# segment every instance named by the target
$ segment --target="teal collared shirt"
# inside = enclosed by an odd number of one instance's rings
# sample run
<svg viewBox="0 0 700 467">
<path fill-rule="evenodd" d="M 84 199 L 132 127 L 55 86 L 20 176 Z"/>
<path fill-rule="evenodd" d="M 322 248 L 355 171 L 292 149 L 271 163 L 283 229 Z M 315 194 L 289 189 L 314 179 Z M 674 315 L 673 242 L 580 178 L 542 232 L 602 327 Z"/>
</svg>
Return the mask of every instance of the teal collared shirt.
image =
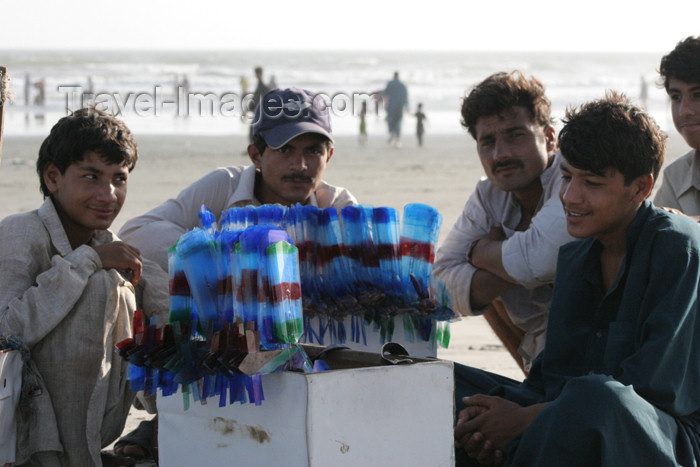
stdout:
<svg viewBox="0 0 700 467">
<path fill-rule="evenodd" d="M 626 255 L 615 283 L 608 291 L 603 290 L 600 265 L 601 245 L 594 237 L 568 243 L 560 248 L 545 349 L 535 361 L 530 375 L 522 385 L 512 389 L 502 388 L 500 393 L 524 405 L 556 399 L 569 379 L 590 374 L 606 374 L 626 385 L 632 385 L 640 396 L 676 418 L 685 427 L 684 431 L 696 447 L 699 440 L 700 413 L 700 318 L 698 299 L 700 284 L 700 226 L 686 217 L 665 212 L 645 201 L 627 230 Z"/>
</svg>

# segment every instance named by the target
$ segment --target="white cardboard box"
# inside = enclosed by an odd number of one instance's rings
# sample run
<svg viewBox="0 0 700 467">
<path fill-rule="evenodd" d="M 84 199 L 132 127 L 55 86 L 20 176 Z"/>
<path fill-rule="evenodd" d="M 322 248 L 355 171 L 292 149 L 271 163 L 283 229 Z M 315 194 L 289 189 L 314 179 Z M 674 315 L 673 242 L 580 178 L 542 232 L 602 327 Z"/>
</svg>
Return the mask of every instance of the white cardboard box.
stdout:
<svg viewBox="0 0 700 467">
<path fill-rule="evenodd" d="M 181 394 L 158 398 L 160 463 L 161 467 L 190 465 L 215 466 L 303 466 L 307 467 L 378 466 L 454 466 L 453 424 L 454 408 L 453 363 L 439 360 L 392 366 L 380 366 L 380 355 L 348 350 L 334 352 L 337 362 L 326 359 L 333 368 L 349 368 L 309 374 L 282 372 L 263 376 L 264 400 L 260 406 L 237 404 L 218 407 L 218 398 L 210 399 L 205 406 L 196 401 L 184 412 Z"/>
</svg>

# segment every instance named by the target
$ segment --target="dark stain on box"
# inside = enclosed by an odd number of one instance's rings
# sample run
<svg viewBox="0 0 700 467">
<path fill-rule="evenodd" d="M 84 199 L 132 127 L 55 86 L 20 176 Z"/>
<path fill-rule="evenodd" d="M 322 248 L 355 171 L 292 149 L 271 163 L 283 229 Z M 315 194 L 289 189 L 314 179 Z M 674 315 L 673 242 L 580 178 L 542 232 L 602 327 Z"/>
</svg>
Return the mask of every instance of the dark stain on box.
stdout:
<svg viewBox="0 0 700 467">
<path fill-rule="evenodd" d="M 270 440 L 269 434 L 264 430 L 258 427 L 248 426 L 248 430 L 251 437 L 252 438 L 262 444 L 264 442 L 269 442 Z"/>
<path fill-rule="evenodd" d="M 265 430 L 258 426 L 241 425 L 234 420 L 230 420 L 220 417 L 216 417 L 211 422 L 208 428 L 223 435 L 233 435 L 237 430 L 242 433 L 246 433 L 254 440 L 260 442 L 258 443 L 270 442 L 270 436 Z"/>
</svg>

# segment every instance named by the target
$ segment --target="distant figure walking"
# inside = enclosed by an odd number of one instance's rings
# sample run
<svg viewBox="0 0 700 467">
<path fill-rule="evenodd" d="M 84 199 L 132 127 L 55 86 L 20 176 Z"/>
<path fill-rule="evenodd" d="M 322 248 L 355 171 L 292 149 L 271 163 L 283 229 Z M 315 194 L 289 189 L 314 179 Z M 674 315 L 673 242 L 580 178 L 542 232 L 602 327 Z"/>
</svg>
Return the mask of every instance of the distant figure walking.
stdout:
<svg viewBox="0 0 700 467">
<path fill-rule="evenodd" d="M 44 106 L 46 101 L 45 86 L 45 79 L 43 78 L 38 81 L 39 82 L 34 83 L 34 86 L 37 90 L 37 94 L 34 101 L 35 105 L 40 106 Z"/>
<path fill-rule="evenodd" d="M 188 95 L 190 91 L 190 86 L 188 78 L 186 74 L 184 75 L 183 75 L 179 85 L 183 90 L 186 96 L 187 95 Z"/>
<path fill-rule="evenodd" d="M 643 108 L 646 110 L 648 106 L 648 85 L 646 80 L 644 76 L 642 74 L 641 79 L 640 98 L 640 102 Z"/>
<path fill-rule="evenodd" d="M 255 108 L 266 94 L 271 90 L 265 83 L 263 77 L 263 67 L 257 66 L 254 70 L 257 80 L 257 85 L 255 90 L 253 94 L 252 102 L 249 106 L 249 111 L 253 113 Z M 249 133 L 249 141 L 252 145 L 253 141 L 253 122 L 251 122 Z"/>
<path fill-rule="evenodd" d="M 365 146 L 367 141 L 366 117 L 367 113 L 367 102 L 363 101 L 360 109 L 359 116 L 360 120 L 359 133 L 359 139 L 360 145 Z"/>
<path fill-rule="evenodd" d="M 244 97 L 248 94 L 249 86 L 249 82 L 245 75 L 241 75 L 240 82 L 241 92 L 241 96 Z"/>
<path fill-rule="evenodd" d="M 388 142 L 400 148 L 401 125 L 404 111 L 408 109 L 408 94 L 406 86 L 399 79 L 399 73 L 395 71 L 393 80 L 388 82 L 386 87 L 382 94 L 386 102 L 385 107 L 387 114 L 386 118 L 390 136 Z"/>
<path fill-rule="evenodd" d="M 423 137 L 425 130 L 424 122 L 427 120 L 427 116 L 425 114 L 422 109 L 422 103 L 419 103 L 417 107 L 417 111 L 414 115 L 416 118 L 416 134 L 418 141 L 419 148 L 423 146 Z"/>
<path fill-rule="evenodd" d="M 27 107 L 30 105 L 31 101 L 31 79 L 29 73 L 25 73 L 24 94 L 24 98 L 25 106 Z"/>
</svg>

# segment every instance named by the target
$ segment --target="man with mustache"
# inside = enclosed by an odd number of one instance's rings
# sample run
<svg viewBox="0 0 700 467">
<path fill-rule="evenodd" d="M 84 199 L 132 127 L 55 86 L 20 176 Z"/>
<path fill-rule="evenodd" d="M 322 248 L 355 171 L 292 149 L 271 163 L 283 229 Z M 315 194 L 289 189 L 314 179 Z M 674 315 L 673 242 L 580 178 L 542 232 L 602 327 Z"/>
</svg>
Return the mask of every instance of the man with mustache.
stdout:
<svg viewBox="0 0 700 467">
<path fill-rule="evenodd" d="M 179 195 L 146 213 L 127 222 L 120 231 L 120 236 L 139 248 L 143 256 L 153 260 L 167 271 L 167 251 L 185 231 L 199 225 L 198 213 L 202 205 L 207 206 L 218 219 L 223 211 L 233 207 L 254 206 L 269 204 L 293 205 L 297 203 L 314 205 L 323 208 L 332 207 L 341 208 L 358 203 L 353 195 L 344 188 L 332 186 L 321 180 L 333 153 L 333 144 L 330 113 L 323 100 L 309 91 L 296 88 L 270 90 L 256 109 L 253 127 L 253 142 L 246 148 L 253 165 L 218 168 L 183 190 Z"/>
<path fill-rule="evenodd" d="M 203 204 L 209 208 L 219 221 L 222 212 L 232 207 L 259 206 L 265 204 L 279 204 L 290 206 L 297 203 L 314 205 L 322 208 L 335 207 L 339 209 L 358 202 L 347 189 L 330 185 L 321 179 L 333 153 L 333 141 L 329 109 L 321 98 L 306 90 L 294 88 L 272 90 L 266 94 L 256 108 L 252 131 L 253 142 L 246 149 L 253 165 L 217 168 L 180 192 L 178 196 L 142 215 L 128 221 L 120 231 L 120 237 L 140 249 L 142 256 L 156 262 L 163 270 L 168 271 L 168 251 L 186 231 L 200 224 L 198 213 Z M 148 457 L 154 447 L 150 445 L 156 421 L 143 421 L 138 428 L 125 436 L 115 446 L 115 453 L 136 458 Z M 143 400 L 149 413 L 156 413 L 147 398 Z"/>
<path fill-rule="evenodd" d="M 444 281 L 451 295 L 454 308 L 464 315 L 483 315 L 525 372 L 543 347 L 558 248 L 572 239 L 567 233 L 563 210 L 557 194 L 561 181 L 555 131 L 551 124 L 550 105 L 540 81 L 516 71 L 512 73 L 496 73 L 474 87 L 463 101 L 462 109 L 463 125 L 477 142 L 477 150 L 487 178 L 478 182 L 461 215 L 438 251 L 434 271 L 437 278 Z"/>
<path fill-rule="evenodd" d="M 700 37 L 691 36 L 678 43 L 675 49 L 661 59 L 660 74 L 663 80 L 665 89 L 671 100 L 672 115 L 675 127 L 692 149 L 667 167 L 664 171 L 663 182 L 654 200 L 655 205 L 676 209 L 700 222 Z"/>
</svg>

